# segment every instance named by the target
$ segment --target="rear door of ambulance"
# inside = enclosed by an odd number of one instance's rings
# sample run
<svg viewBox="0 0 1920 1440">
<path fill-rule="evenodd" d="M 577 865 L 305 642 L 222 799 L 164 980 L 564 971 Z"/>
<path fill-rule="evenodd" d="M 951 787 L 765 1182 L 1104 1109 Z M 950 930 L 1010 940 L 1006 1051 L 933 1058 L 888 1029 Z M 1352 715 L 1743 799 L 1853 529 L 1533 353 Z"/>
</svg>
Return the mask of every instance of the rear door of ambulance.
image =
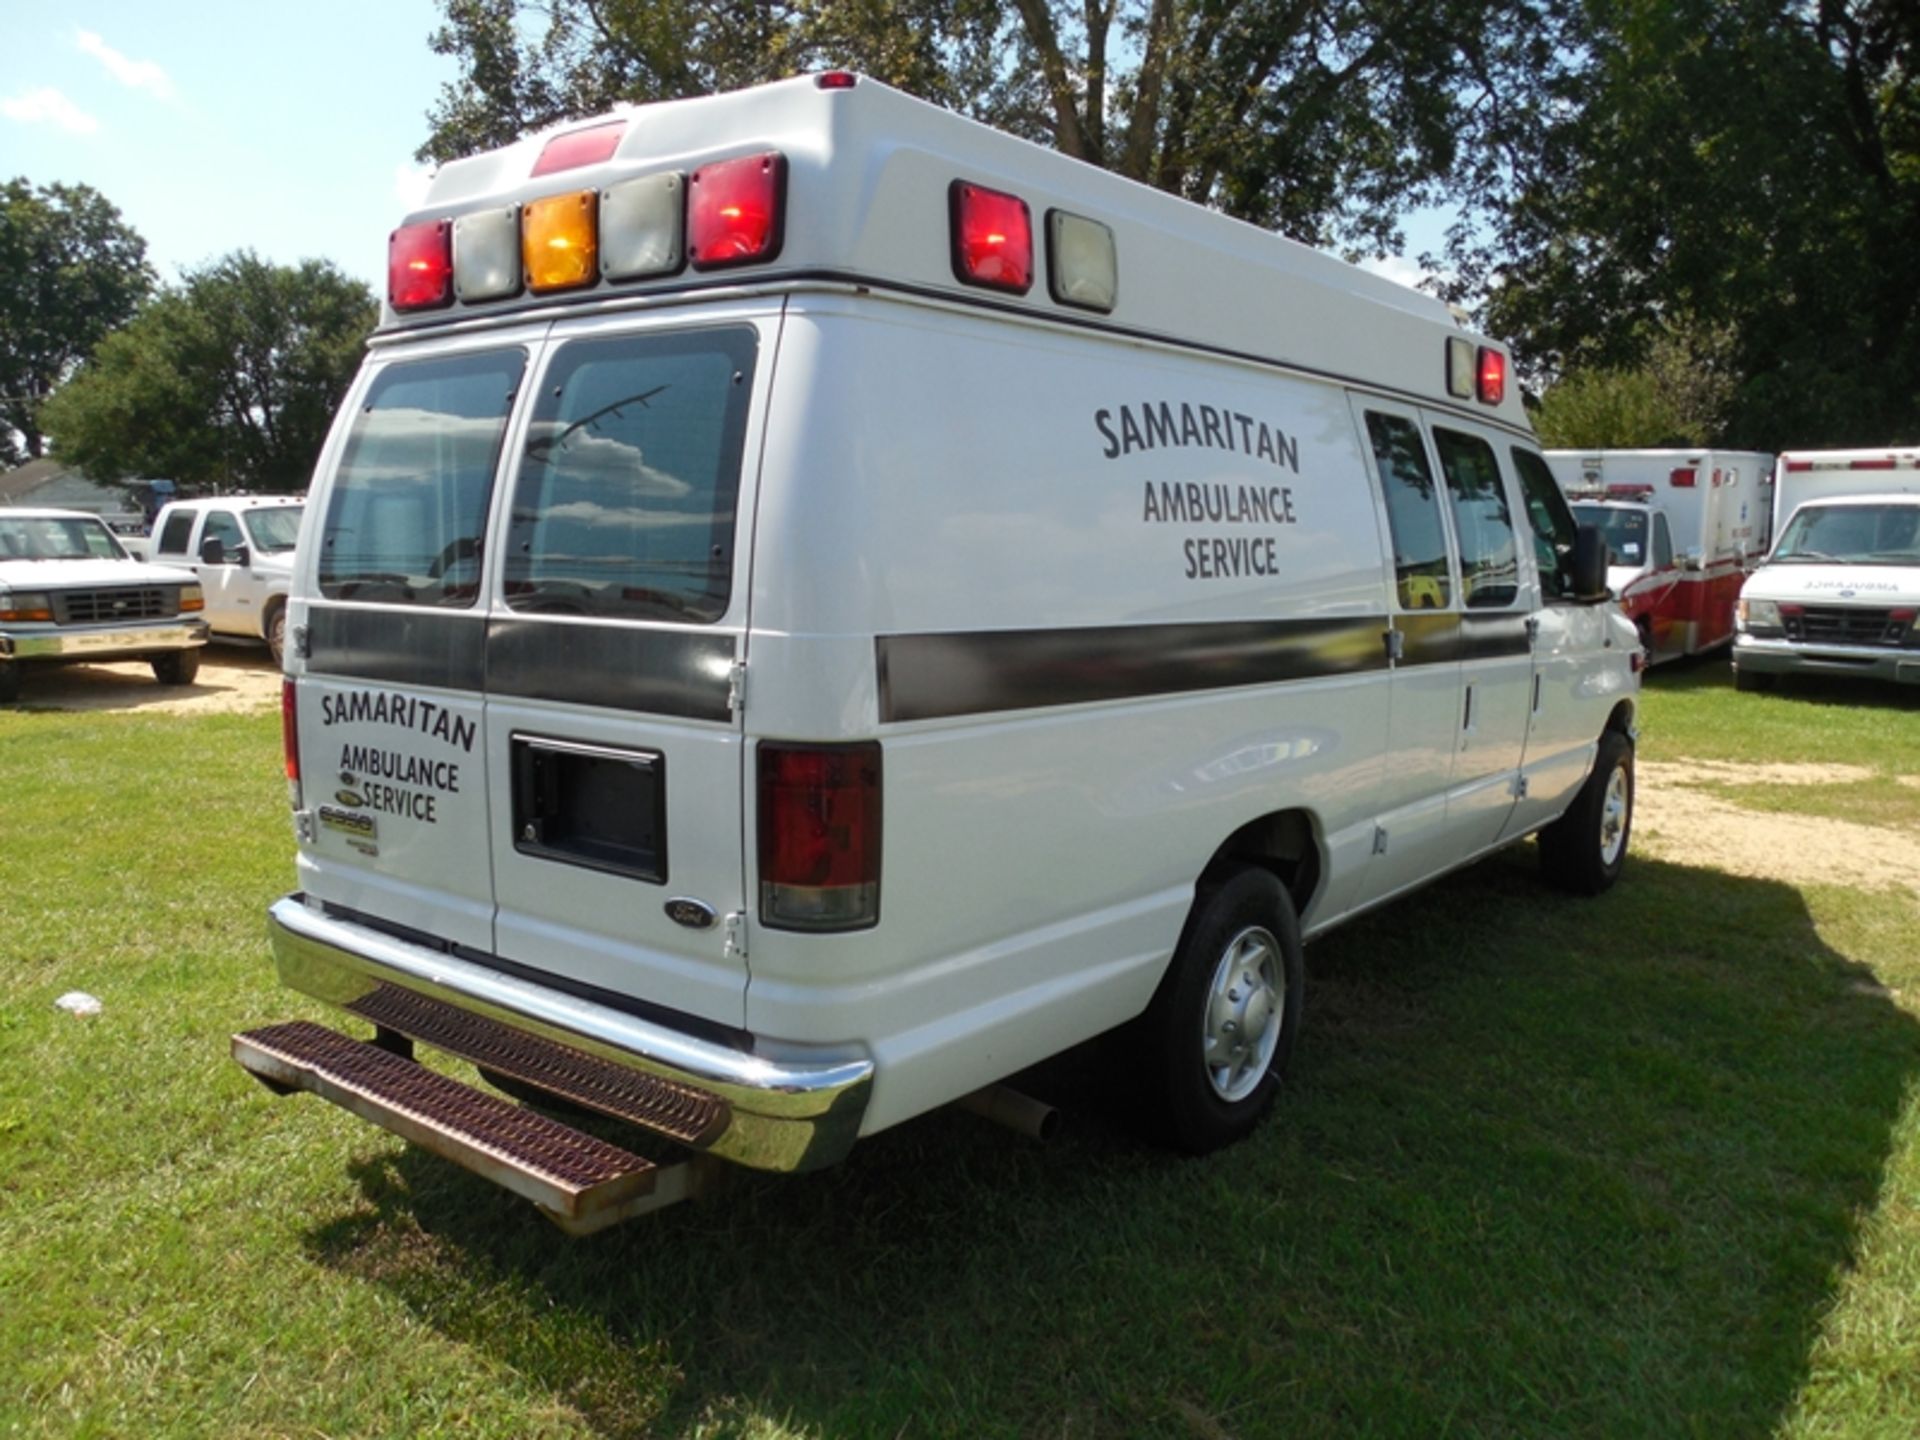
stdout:
<svg viewBox="0 0 1920 1440">
<path fill-rule="evenodd" d="M 778 307 L 755 302 L 556 322 L 533 376 L 516 449 L 504 468 L 489 539 L 485 722 L 495 955 L 507 965 L 562 978 L 590 992 L 738 1028 L 745 1019 L 743 740 L 738 700 L 745 643 L 754 470 L 778 330 Z"/>
<path fill-rule="evenodd" d="M 303 888 L 353 917 L 488 956 L 497 967 L 611 1003 L 660 1007 L 736 1028 L 743 1017 L 746 962 L 726 920 L 743 909 L 741 725 L 729 697 L 744 642 L 752 476 L 779 311 L 762 303 L 651 316 L 569 321 L 442 341 L 376 366 L 361 386 L 318 532 L 299 711 L 304 800 L 315 828 L 302 856 Z"/>
</svg>

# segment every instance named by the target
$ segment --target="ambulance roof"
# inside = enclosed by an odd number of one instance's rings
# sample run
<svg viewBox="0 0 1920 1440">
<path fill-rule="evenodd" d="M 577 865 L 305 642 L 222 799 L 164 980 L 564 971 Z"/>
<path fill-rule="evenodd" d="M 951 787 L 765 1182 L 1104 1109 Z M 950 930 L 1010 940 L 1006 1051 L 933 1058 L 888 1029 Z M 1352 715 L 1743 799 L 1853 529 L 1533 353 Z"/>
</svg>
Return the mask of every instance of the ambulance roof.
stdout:
<svg viewBox="0 0 1920 1440">
<path fill-rule="evenodd" d="M 570 294 L 520 295 L 406 314 L 385 307 L 382 331 L 411 330 L 496 316 L 560 313 L 563 307 L 685 297 L 690 290 L 792 287 L 807 283 L 857 283 L 1214 350 L 1373 385 L 1526 427 L 1518 385 L 1509 374 L 1498 405 L 1448 398 L 1447 339 L 1472 337 L 1441 301 L 1248 224 L 991 129 L 864 77 L 841 89 L 805 76 L 734 93 L 640 106 L 577 122 L 442 166 L 408 225 L 447 219 L 665 172 L 689 174 L 715 162 L 776 151 L 787 163 L 785 211 L 777 254 L 766 263 L 703 273 L 697 269 L 618 283 L 601 278 Z M 1035 279 L 1024 296 L 974 288 L 955 277 L 948 189 L 961 180 L 1019 196 L 1032 216 Z M 1048 279 L 1047 212 L 1057 209 L 1111 227 L 1117 263 L 1117 295 L 1111 312 L 1092 313 L 1054 299 Z M 533 175 L 554 136 L 625 124 L 605 160 Z"/>
<path fill-rule="evenodd" d="M 1885 447 L 1879 448 L 1788 451 L 1779 453 L 1780 466 L 1803 469 L 1848 468 L 1879 469 L 1920 467 L 1920 449 L 1908 447 Z"/>
</svg>

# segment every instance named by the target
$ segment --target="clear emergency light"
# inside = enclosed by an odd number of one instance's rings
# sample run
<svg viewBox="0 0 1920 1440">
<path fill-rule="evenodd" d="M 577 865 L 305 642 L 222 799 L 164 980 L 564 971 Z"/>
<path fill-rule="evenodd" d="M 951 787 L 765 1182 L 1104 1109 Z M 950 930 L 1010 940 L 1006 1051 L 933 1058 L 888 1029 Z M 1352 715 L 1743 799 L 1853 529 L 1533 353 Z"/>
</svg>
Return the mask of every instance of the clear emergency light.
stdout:
<svg viewBox="0 0 1920 1440">
<path fill-rule="evenodd" d="M 1050 293 L 1057 302 L 1104 313 L 1112 312 L 1117 299 L 1117 258 L 1113 232 L 1106 224 L 1059 210 L 1050 210 L 1047 216 Z"/>
<path fill-rule="evenodd" d="M 1024 295 L 1030 288 L 1033 274 L 1033 246 L 1029 209 L 1024 201 L 1015 196 L 956 179 L 949 192 L 953 273 L 962 283 Z"/>
<path fill-rule="evenodd" d="M 620 182 L 603 191 L 600 198 L 601 270 L 608 279 L 618 281 L 666 275 L 679 271 L 685 262 L 683 245 L 685 185 L 680 173 L 670 172 Z"/>
<path fill-rule="evenodd" d="M 519 206 L 510 206 L 462 215 L 453 222 L 452 244 L 455 294 L 464 302 L 477 302 L 519 295 L 522 287 L 522 266 Z"/>
<path fill-rule="evenodd" d="M 1468 401 L 1475 396 L 1475 350 L 1471 340 L 1459 337 L 1449 337 L 1446 343 L 1446 384 L 1449 397 Z"/>
</svg>

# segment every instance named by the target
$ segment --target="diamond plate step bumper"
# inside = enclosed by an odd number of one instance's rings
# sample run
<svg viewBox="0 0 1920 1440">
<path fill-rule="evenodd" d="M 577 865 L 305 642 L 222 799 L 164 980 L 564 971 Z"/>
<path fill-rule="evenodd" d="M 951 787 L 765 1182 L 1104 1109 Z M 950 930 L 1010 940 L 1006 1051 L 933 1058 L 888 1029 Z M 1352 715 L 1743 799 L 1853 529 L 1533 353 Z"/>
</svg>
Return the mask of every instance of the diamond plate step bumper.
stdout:
<svg viewBox="0 0 1920 1440">
<path fill-rule="evenodd" d="M 693 1172 L 685 1165 L 660 1170 L 650 1161 L 528 1109 L 474 1089 L 392 1053 L 304 1020 L 234 1035 L 231 1050 L 237 1063 L 278 1092 L 308 1091 L 534 1202 L 568 1233 L 584 1234 L 688 1196 Z"/>
</svg>

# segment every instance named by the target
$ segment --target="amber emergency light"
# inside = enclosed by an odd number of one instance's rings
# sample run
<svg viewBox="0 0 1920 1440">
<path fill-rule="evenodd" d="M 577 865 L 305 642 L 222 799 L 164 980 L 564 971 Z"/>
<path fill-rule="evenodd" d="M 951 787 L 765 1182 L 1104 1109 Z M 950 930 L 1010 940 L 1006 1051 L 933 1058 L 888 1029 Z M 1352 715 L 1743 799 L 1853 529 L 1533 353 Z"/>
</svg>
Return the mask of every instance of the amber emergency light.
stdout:
<svg viewBox="0 0 1920 1440">
<path fill-rule="evenodd" d="M 527 202 L 522 211 L 522 252 L 528 287 L 537 294 L 581 287 L 593 283 L 598 277 L 596 224 L 597 214 L 597 193 L 590 189 Z"/>
</svg>

